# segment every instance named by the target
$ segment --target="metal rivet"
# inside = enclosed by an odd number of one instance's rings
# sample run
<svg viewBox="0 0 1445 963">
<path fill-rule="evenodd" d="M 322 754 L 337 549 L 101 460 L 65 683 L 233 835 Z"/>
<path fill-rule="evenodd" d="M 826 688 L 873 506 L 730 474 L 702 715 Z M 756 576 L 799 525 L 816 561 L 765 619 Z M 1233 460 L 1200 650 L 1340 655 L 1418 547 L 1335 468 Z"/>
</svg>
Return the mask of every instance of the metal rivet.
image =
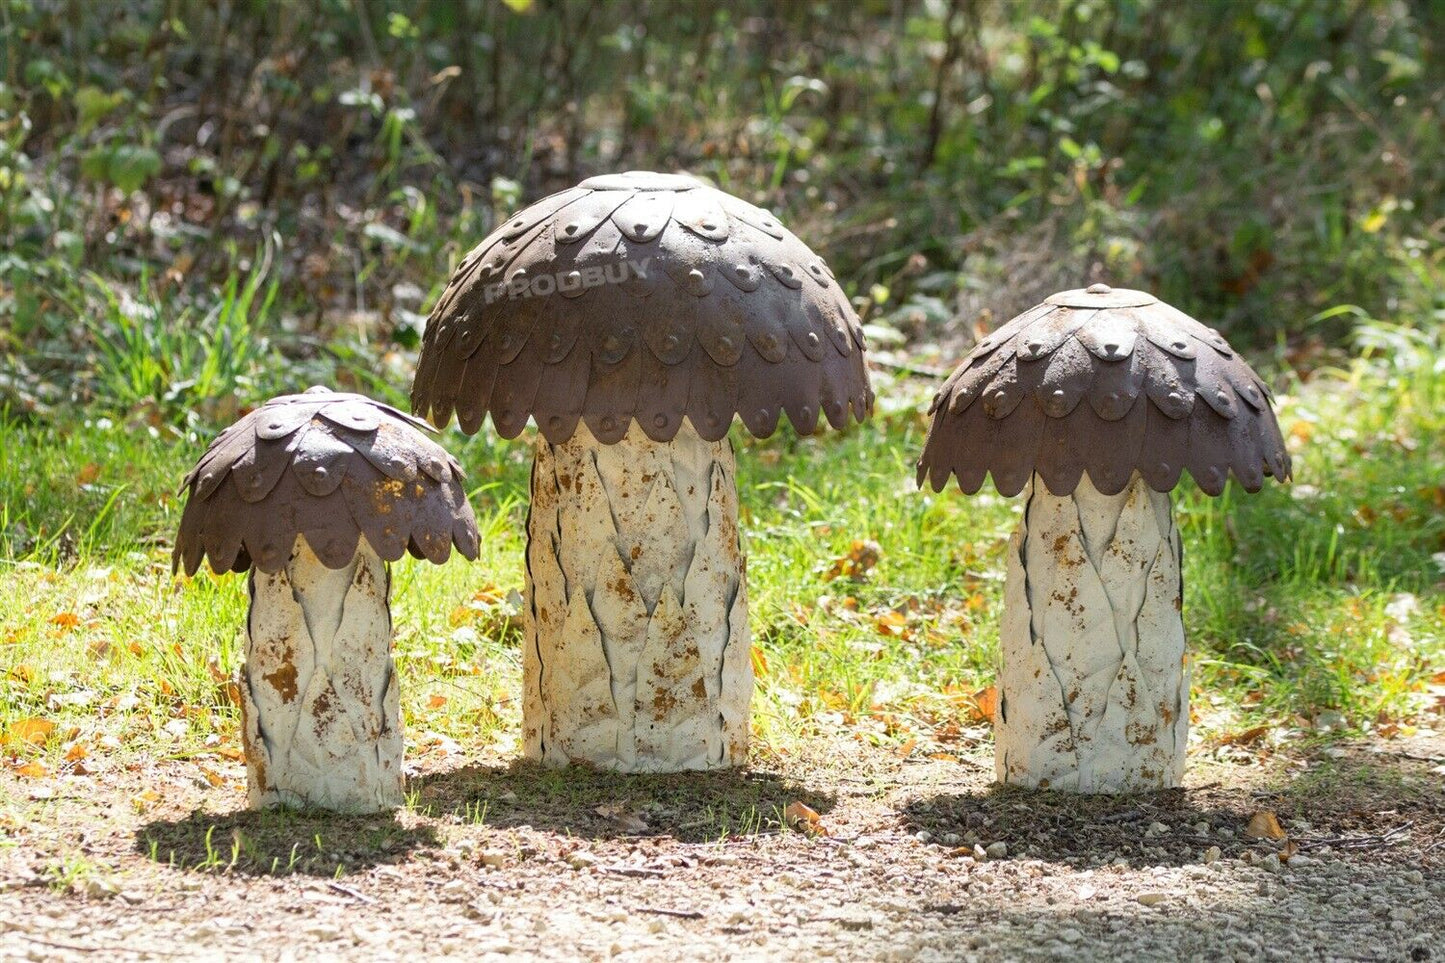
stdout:
<svg viewBox="0 0 1445 963">
<path fill-rule="evenodd" d="M 708 231 L 712 231 L 716 229 L 716 224 L 711 220 L 707 220 L 701 223 L 702 229 Z"/>
<path fill-rule="evenodd" d="M 570 282 L 575 282 L 580 283 L 582 276 L 580 270 L 574 270 L 568 273 L 567 278 Z"/>
<path fill-rule="evenodd" d="M 601 426 L 606 431 L 612 431 L 615 427 L 616 423 L 614 418 L 611 416 L 607 416 L 602 419 Z"/>
<path fill-rule="evenodd" d="M 740 264 L 735 267 L 735 272 L 738 277 L 746 279 L 751 275 L 749 269 L 746 265 Z"/>
<path fill-rule="evenodd" d="M 579 228 L 579 225 L 575 222 L 565 225 L 564 233 L 571 234 L 575 234 Z"/>
<path fill-rule="evenodd" d="M 667 416 L 665 414 L 659 413 L 653 419 L 655 427 L 659 429 L 666 427 L 668 420 Z"/>
<path fill-rule="evenodd" d="M 809 332 L 805 338 L 806 343 L 811 347 L 815 347 L 819 344 L 820 340 L 819 336 L 814 332 Z"/>
<path fill-rule="evenodd" d="M 734 348 L 734 343 L 731 338 L 724 336 L 718 339 L 717 344 L 718 348 L 723 351 L 728 352 L 732 351 Z"/>
<path fill-rule="evenodd" d="M 1104 347 L 1106 354 L 1113 355 L 1119 351 L 1119 345 L 1116 343 L 1106 343 Z"/>
<path fill-rule="evenodd" d="M 1182 340 L 1177 340 L 1172 343 L 1172 346 L 1177 350 L 1183 350 L 1187 348 L 1187 343 Z"/>
<path fill-rule="evenodd" d="M 770 419 L 770 413 L 765 409 L 760 408 L 756 413 L 755 417 L 757 421 L 764 422 Z"/>
<path fill-rule="evenodd" d="M 619 339 L 614 335 L 608 335 L 604 340 L 603 348 L 609 353 L 615 352 L 620 345 Z"/>
<path fill-rule="evenodd" d="M 760 339 L 760 343 L 765 349 L 770 350 L 776 347 L 778 342 L 776 337 L 771 334 L 765 334 Z"/>
<path fill-rule="evenodd" d="M 555 415 L 549 417 L 548 422 L 549 427 L 556 429 L 561 427 L 562 423 L 562 417 Z"/>
<path fill-rule="evenodd" d="M 328 473 L 327 469 L 324 466 L 318 465 L 312 469 L 312 474 L 314 478 L 319 479 L 325 478 Z"/>
<path fill-rule="evenodd" d="M 1102 283 L 1096 283 L 1086 288 L 1086 293 L 1100 295 L 1111 293 L 1112 289 L 1109 285 Z"/>
<path fill-rule="evenodd" d="M 634 233 L 639 234 L 643 234 L 647 232 L 648 225 L 642 222 L 639 222 L 634 225 Z"/>
<path fill-rule="evenodd" d="M 1181 403 L 1184 399 L 1180 393 L 1176 391 L 1172 391 L 1167 395 L 1167 400 L 1176 404 Z"/>
<path fill-rule="evenodd" d="M 1061 389 L 1056 389 L 1052 394 L 1052 399 L 1058 401 L 1063 401 L 1065 397 L 1065 392 Z"/>
<path fill-rule="evenodd" d="M 695 282 L 702 282 L 706 277 L 700 269 L 695 268 L 688 271 L 688 278 Z"/>
</svg>

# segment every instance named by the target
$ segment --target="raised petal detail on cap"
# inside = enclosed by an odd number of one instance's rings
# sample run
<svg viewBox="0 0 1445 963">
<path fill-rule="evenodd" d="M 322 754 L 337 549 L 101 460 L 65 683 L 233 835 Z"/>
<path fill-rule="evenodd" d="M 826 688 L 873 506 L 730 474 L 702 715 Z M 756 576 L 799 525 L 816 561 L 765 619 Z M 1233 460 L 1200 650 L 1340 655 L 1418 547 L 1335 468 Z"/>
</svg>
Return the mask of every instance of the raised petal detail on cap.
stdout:
<svg viewBox="0 0 1445 963">
<path fill-rule="evenodd" d="M 511 437 L 529 416 L 552 443 L 564 441 L 584 417 L 598 438 L 622 437 L 633 419 L 656 441 L 670 440 L 682 424 L 675 407 L 679 383 L 688 385 L 684 414 L 704 437 L 719 437 L 737 415 L 751 431 L 774 431 L 779 415 L 841 427 L 871 407 L 860 325 L 848 299 L 825 263 L 767 211 L 685 176 L 633 171 L 589 178 L 575 188 L 516 215 L 465 258 L 429 318 L 411 396 L 413 410 L 440 427 L 456 414 L 464 432 L 477 432 L 489 413 L 501 434 Z M 655 371 L 651 358 L 676 369 L 663 378 L 669 393 L 659 406 L 645 385 L 626 384 L 615 369 Z M 727 399 L 696 397 L 696 384 L 717 385 Z M 820 368 L 819 377 L 801 377 L 802 365 Z M 833 389 L 837 398 L 810 393 Z"/>
<path fill-rule="evenodd" d="M 476 521 L 465 495 L 460 468 L 441 446 L 423 433 L 424 423 L 393 408 L 358 395 L 314 391 L 272 399 L 244 417 L 215 440 L 186 480 L 187 497 L 173 554 L 173 565 L 193 575 L 207 556 L 216 572 L 243 571 L 252 566 L 274 573 L 289 561 L 297 535 L 302 535 L 323 563 L 337 569 L 349 562 L 362 535 L 380 556 L 392 562 L 409 549 L 420 556 L 445 558 L 436 541 L 442 537 L 471 559 L 477 554 Z M 455 540 L 457 531 L 472 533 L 468 539 Z"/>
<path fill-rule="evenodd" d="M 1217 332 L 1146 293 L 1100 286 L 1053 296 L 986 336 L 945 382 L 930 408 L 932 422 L 918 466 L 918 476 L 939 491 L 952 474 L 965 492 L 975 491 L 989 473 L 1001 493 L 1014 494 L 1035 471 L 1055 495 L 1070 494 L 1085 471 L 1101 493 L 1118 493 L 1137 470 L 1156 491 L 1169 490 L 1187 470 L 1206 493 L 1219 494 L 1231 472 L 1248 491 L 1257 490 L 1266 474 L 1282 481 L 1290 476 L 1289 459 L 1263 383 Z"/>
</svg>

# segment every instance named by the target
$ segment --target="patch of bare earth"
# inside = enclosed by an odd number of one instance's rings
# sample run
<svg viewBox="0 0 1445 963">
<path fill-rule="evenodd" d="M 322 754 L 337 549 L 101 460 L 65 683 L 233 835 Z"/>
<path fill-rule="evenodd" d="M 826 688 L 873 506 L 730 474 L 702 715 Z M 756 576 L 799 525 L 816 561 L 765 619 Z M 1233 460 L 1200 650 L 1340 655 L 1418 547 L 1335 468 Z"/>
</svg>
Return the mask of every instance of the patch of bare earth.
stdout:
<svg viewBox="0 0 1445 963">
<path fill-rule="evenodd" d="M 1192 760 L 1187 789 L 1149 795 L 1095 799 L 999 790 L 985 755 L 960 761 L 908 760 L 846 742 L 812 744 L 808 758 L 763 761 L 772 771 L 638 778 L 482 761 L 445 765 L 412 778 L 415 807 L 394 817 L 340 818 L 314 814 L 248 813 L 235 780 L 216 787 L 184 761 L 140 772 L 0 783 L 0 959 L 299 958 L 739 959 L 994 960 L 1034 959 L 1445 960 L 1445 739 L 1434 737 L 1353 746 L 1313 756 L 1278 754 L 1260 766 Z M 779 825 L 794 801 L 816 810 L 827 835 L 804 835 Z M 1256 813 L 1271 812 L 1288 839 L 1250 839 L 1245 830 Z"/>
</svg>

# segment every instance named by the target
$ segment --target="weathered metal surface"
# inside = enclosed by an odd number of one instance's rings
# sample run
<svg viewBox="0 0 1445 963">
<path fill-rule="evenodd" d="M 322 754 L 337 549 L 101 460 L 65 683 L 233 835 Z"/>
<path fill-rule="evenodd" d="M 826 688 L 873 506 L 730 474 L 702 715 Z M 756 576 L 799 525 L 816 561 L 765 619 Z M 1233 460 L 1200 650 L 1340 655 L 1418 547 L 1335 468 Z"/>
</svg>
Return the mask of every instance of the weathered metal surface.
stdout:
<svg viewBox="0 0 1445 963">
<path fill-rule="evenodd" d="M 528 612 L 524 658 L 523 728 L 526 756 L 556 765 L 578 762 L 624 771 L 673 771 L 742 765 L 746 761 L 752 678 L 743 558 L 739 538 L 733 452 L 729 441 L 708 442 L 685 425 L 669 443 L 654 443 L 635 424 L 617 444 L 601 444 L 583 425 L 568 441 L 555 445 L 540 438 L 533 470 L 527 553 Z"/>
<path fill-rule="evenodd" d="M 754 435 L 770 435 L 784 413 L 803 435 L 817 430 L 821 416 L 836 428 L 865 417 L 874 402 L 863 358 L 863 330 L 844 292 L 822 260 L 767 212 L 686 176 L 631 172 L 596 177 L 532 206 L 494 232 L 463 259 L 428 320 L 412 394 L 412 409 L 444 427 L 455 412 L 463 432 L 476 433 L 489 412 L 500 435 L 515 438 L 530 416 L 550 443 L 563 443 L 581 423 L 602 443 L 616 443 L 634 422 L 655 442 L 673 439 L 685 417 L 706 441 L 722 439 L 736 413 Z"/>
<path fill-rule="evenodd" d="M 453 545 L 467 558 L 475 558 L 479 547 L 475 519 L 465 494 L 461 467 L 442 447 L 422 433 L 433 431 L 425 422 L 362 396 L 313 388 L 304 393 L 274 398 L 233 424 L 216 439 L 182 483 L 189 492 L 173 554 L 173 564 L 194 575 L 205 556 L 217 572 L 244 571 L 254 565 L 265 573 L 277 573 L 287 564 L 298 535 L 304 536 L 322 562 L 333 569 L 349 565 L 362 537 L 385 561 L 395 561 L 407 552 L 440 564 L 448 558 Z"/>
<path fill-rule="evenodd" d="M 242 738 L 248 773 L 248 802 L 253 809 L 273 806 L 314 807 L 349 813 L 377 812 L 403 804 L 403 746 L 397 679 L 391 653 L 392 629 L 389 612 L 389 574 L 386 563 L 362 542 L 348 564 L 336 569 L 322 562 L 299 537 L 287 562 L 277 572 L 252 571 L 244 664 L 238 680 L 242 698 Z"/>
<path fill-rule="evenodd" d="M 1183 777 L 1188 726 L 1188 675 L 1182 619 L 1181 540 L 1173 523 L 1168 494 L 1154 491 L 1135 473 L 1120 493 L 1102 494 L 1085 478 L 1071 495 L 1051 495 L 1038 475 L 1032 479 L 1022 520 L 1010 543 L 1001 636 L 1000 705 L 995 727 L 996 772 L 1001 782 L 1028 787 L 1094 793 L 1161 789 L 1179 785 Z"/>
<path fill-rule="evenodd" d="M 1085 472 L 1101 493 L 1118 494 L 1136 471 L 1158 492 L 1172 489 L 1185 469 L 1207 494 L 1220 495 L 1231 471 L 1247 491 L 1258 491 L 1266 474 L 1282 481 L 1290 476 L 1290 461 L 1263 382 L 1216 332 L 1146 293 L 1097 285 L 1088 289 L 1058 293 L 983 339 L 946 381 L 930 409 L 933 419 L 918 466 L 918 481 L 941 491 L 952 474 L 964 492 L 974 494 L 990 474 L 1000 494 L 1015 496 L 1037 471 L 1053 494 L 1070 494 Z"/>
</svg>

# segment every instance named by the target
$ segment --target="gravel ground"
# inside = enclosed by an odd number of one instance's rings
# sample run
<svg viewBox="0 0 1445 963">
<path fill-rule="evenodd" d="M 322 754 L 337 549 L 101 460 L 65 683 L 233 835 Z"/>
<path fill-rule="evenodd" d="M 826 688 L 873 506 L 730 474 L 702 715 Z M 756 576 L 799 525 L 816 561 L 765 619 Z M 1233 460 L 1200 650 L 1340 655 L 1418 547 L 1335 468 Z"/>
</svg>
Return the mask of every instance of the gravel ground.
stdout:
<svg viewBox="0 0 1445 963">
<path fill-rule="evenodd" d="M 818 746 L 815 760 L 794 760 L 776 772 L 639 779 L 584 773 L 567 776 L 485 761 L 438 767 L 414 780 L 418 804 L 398 817 L 343 820 L 241 813 L 237 786 L 201 788 L 183 764 L 130 777 L 164 785 L 160 802 L 143 813 L 132 801 L 141 784 L 116 776 L 84 793 L 0 781 L 0 959 L 163 959 L 468 958 L 678 960 L 985 960 L 1056 959 L 1201 960 L 1445 960 L 1445 739 L 1433 737 L 1251 764 L 1193 760 L 1188 789 L 1146 796 L 1100 799 L 990 789 L 984 758 L 912 762 L 850 744 Z M 827 836 L 781 830 L 774 821 L 793 800 L 816 808 Z M 1274 812 L 1290 840 L 1251 840 L 1245 829 L 1256 812 Z"/>
</svg>

